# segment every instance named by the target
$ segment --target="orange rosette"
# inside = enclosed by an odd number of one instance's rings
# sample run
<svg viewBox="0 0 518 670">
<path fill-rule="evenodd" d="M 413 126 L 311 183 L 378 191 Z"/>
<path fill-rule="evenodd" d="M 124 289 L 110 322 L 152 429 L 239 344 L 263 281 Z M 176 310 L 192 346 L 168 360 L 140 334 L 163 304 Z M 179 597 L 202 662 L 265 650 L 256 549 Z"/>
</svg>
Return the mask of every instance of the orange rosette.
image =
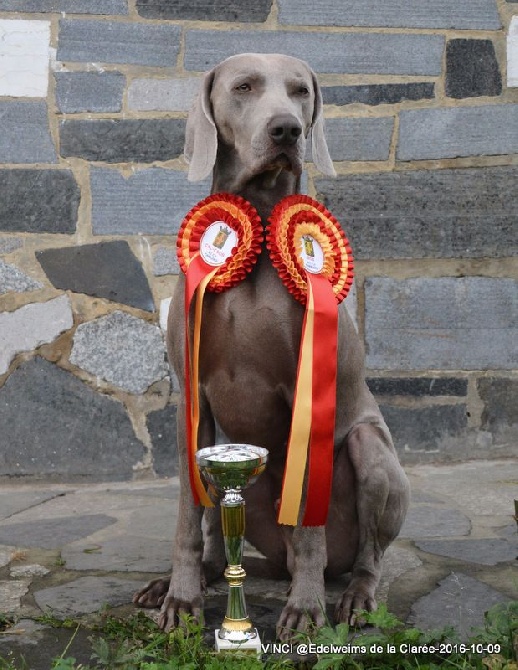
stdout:
<svg viewBox="0 0 518 670">
<path fill-rule="evenodd" d="M 275 207 L 269 219 L 270 224 L 267 230 L 267 244 L 272 262 L 283 282 L 295 298 L 304 305 L 307 301 L 308 291 L 307 273 L 324 275 L 331 284 L 337 303 L 341 302 L 347 295 L 353 283 L 354 267 L 352 252 L 349 242 L 336 218 L 319 202 L 305 195 L 293 195 L 284 198 Z"/>
<path fill-rule="evenodd" d="M 279 523 L 295 525 L 299 522 L 305 473 L 308 466 L 306 500 L 302 524 L 309 526 L 325 525 L 331 493 L 333 470 L 336 399 L 338 305 L 346 296 L 353 282 L 353 261 L 351 247 L 338 222 L 323 205 L 305 195 L 293 195 L 285 198 L 278 203 L 271 214 L 267 231 L 267 244 L 272 262 L 284 284 L 296 299 L 306 306 L 301 340 L 291 425 L 278 519 Z"/>
<path fill-rule="evenodd" d="M 200 502 L 206 506 L 212 506 L 195 461 L 195 456 L 198 446 L 199 406 L 199 353 L 203 299 L 205 291 L 220 292 L 234 286 L 245 278 L 253 267 L 262 249 L 263 229 L 260 217 L 254 207 L 241 197 L 224 193 L 218 193 L 205 198 L 188 213 L 181 224 L 177 240 L 177 254 L 180 266 L 186 276 L 184 304 L 185 314 L 185 371 L 186 429 L 191 490 L 196 504 Z M 189 335 L 189 321 L 191 305 L 195 299 L 192 352 Z"/>
<path fill-rule="evenodd" d="M 254 207 L 240 196 L 224 193 L 218 193 L 210 196 L 201 201 L 187 214 L 182 223 L 177 237 L 177 254 L 181 269 L 187 275 L 191 263 L 197 258 L 201 258 L 212 270 L 217 269 L 206 287 L 209 292 L 220 292 L 232 287 L 244 279 L 247 273 L 251 271 L 260 253 L 263 240 L 263 229 L 260 217 Z"/>
</svg>

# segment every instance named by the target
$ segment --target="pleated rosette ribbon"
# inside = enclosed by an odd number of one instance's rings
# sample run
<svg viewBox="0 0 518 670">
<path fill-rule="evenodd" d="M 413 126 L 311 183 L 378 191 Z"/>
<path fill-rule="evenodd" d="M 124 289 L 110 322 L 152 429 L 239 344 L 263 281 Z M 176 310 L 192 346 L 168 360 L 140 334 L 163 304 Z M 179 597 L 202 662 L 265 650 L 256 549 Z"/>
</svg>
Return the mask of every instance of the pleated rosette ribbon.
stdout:
<svg viewBox="0 0 518 670">
<path fill-rule="evenodd" d="M 302 524 L 308 526 L 324 525 L 327 518 L 332 485 L 336 404 L 338 305 L 346 296 L 353 282 L 353 261 L 351 247 L 338 222 L 323 205 L 305 195 L 293 195 L 285 198 L 278 203 L 271 214 L 267 231 L 267 245 L 272 262 L 284 284 L 296 299 L 306 306 L 303 325 L 292 419 L 278 520 L 281 524 L 294 525 L 298 523 L 302 501 L 303 486 L 309 452 L 309 463 L 306 499 Z"/>
<path fill-rule="evenodd" d="M 252 205 L 239 196 L 219 192 L 208 197 L 196 205 L 186 216 L 181 225 L 177 240 L 177 253 L 181 269 L 186 274 L 185 289 L 185 379 L 186 425 L 190 481 L 195 504 L 200 502 L 206 506 L 212 506 L 195 461 L 197 448 L 199 417 L 199 353 L 203 300 L 205 291 L 218 292 L 231 288 L 244 279 L 254 266 L 261 251 L 264 234 L 260 217 Z M 194 300 L 193 342 L 191 351 L 189 336 L 189 323 L 191 306 Z"/>
</svg>

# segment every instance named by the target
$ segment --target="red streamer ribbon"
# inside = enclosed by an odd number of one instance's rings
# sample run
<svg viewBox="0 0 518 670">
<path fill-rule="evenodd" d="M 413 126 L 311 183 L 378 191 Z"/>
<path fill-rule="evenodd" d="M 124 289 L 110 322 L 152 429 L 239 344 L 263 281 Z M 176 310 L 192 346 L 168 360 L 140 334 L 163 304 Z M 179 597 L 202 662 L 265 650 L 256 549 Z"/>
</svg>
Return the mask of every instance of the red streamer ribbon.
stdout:
<svg viewBox="0 0 518 670">
<path fill-rule="evenodd" d="M 192 492 L 195 504 L 201 503 L 212 508 L 213 504 L 203 483 L 196 463 L 195 456 L 197 450 L 199 417 L 199 347 L 201 323 L 201 311 L 205 288 L 219 268 L 208 265 L 199 255 L 194 257 L 187 269 L 185 287 L 185 392 L 186 416 L 186 438 L 188 450 L 189 473 Z M 197 290 L 199 291 L 195 309 L 193 350 L 191 355 L 189 339 L 190 323 L 189 319 L 191 304 Z"/>
<path fill-rule="evenodd" d="M 327 517 L 332 489 L 336 403 L 338 304 L 345 296 L 353 282 L 353 264 L 350 246 L 339 224 L 323 205 L 304 195 L 286 197 L 278 203 L 271 214 L 267 238 L 271 260 L 283 282 L 294 297 L 306 306 L 302 332 L 291 428 L 278 519 L 279 523 L 295 525 L 299 522 L 303 485 L 307 467 L 306 502 L 301 524 L 308 526 L 325 525 Z"/>
<path fill-rule="evenodd" d="M 327 517 L 332 485 L 336 404 L 337 350 L 338 310 L 332 287 L 328 279 L 322 275 L 307 273 L 308 289 L 312 292 L 314 307 L 313 365 L 312 386 L 311 435 L 309 447 L 309 473 L 305 511 L 302 524 L 306 526 L 317 526 L 325 524 Z"/>
<path fill-rule="evenodd" d="M 203 300 L 205 291 L 220 292 L 233 286 L 246 277 L 253 267 L 260 252 L 263 239 L 263 228 L 257 211 L 243 198 L 229 194 L 213 194 L 197 204 L 184 218 L 177 238 L 177 253 L 180 265 L 186 276 L 184 299 L 185 337 L 185 388 L 186 434 L 190 482 L 193 498 L 196 504 L 201 503 L 205 506 L 213 506 L 200 475 L 195 458 L 198 446 L 199 408 L 199 357 Z M 190 344 L 190 314 L 194 301 L 193 338 L 192 351 Z"/>
</svg>

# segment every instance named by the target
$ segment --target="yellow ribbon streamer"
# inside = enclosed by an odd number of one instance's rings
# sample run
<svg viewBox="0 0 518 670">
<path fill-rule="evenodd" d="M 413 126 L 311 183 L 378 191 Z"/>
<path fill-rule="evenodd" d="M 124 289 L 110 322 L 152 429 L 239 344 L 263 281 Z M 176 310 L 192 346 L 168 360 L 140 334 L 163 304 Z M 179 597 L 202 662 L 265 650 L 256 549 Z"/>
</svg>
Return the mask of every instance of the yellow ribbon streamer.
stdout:
<svg viewBox="0 0 518 670">
<path fill-rule="evenodd" d="M 292 425 L 287 450 L 287 458 L 284 476 L 281 501 L 278 517 L 278 523 L 297 526 L 301 502 L 311 429 L 312 409 L 312 378 L 314 327 L 314 300 L 310 282 L 308 282 L 308 296 L 299 357 L 299 364 L 292 416 Z"/>
</svg>

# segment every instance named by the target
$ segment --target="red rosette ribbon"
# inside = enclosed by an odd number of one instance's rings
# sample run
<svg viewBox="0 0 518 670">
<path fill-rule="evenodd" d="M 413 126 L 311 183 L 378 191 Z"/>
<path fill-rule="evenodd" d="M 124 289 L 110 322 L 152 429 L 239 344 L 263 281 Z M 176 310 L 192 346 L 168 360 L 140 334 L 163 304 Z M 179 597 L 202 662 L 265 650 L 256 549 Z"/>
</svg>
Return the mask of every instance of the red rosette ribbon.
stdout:
<svg viewBox="0 0 518 670">
<path fill-rule="evenodd" d="M 291 426 L 278 521 L 283 524 L 296 525 L 299 519 L 304 479 L 309 451 L 309 467 L 306 502 L 302 524 L 306 526 L 324 525 L 327 518 L 332 485 L 336 404 L 338 305 L 346 296 L 353 282 L 353 262 L 351 248 L 338 222 L 323 205 L 305 195 L 293 195 L 285 198 L 278 203 L 271 214 L 267 231 L 267 244 L 272 262 L 284 284 L 296 299 L 306 306 L 303 325 Z"/>
<path fill-rule="evenodd" d="M 218 193 L 210 196 L 198 203 L 186 216 L 181 225 L 177 240 L 177 254 L 180 266 L 186 276 L 184 305 L 185 315 L 185 375 L 186 431 L 191 489 L 196 505 L 200 502 L 207 507 L 213 505 L 202 481 L 195 459 L 197 449 L 199 418 L 199 353 L 203 299 L 205 291 L 220 292 L 234 286 L 245 278 L 254 266 L 262 248 L 263 229 L 260 217 L 254 207 L 241 197 L 225 193 Z M 192 352 L 189 335 L 189 318 L 191 306 L 195 296 Z"/>
<path fill-rule="evenodd" d="M 284 198 L 276 205 L 269 219 L 270 224 L 267 230 L 267 245 L 273 265 L 277 270 L 281 279 L 293 296 L 302 304 L 306 304 L 308 296 L 308 274 L 319 274 L 325 276 L 330 282 L 337 304 L 344 299 L 352 286 L 354 274 L 354 265 L 351 248 L 349 242 L 336 218 L 319 202 L 305 195 L 292 195 Z M 319 255 L 318 246 L 323 254 L 317 258 L 310 256 L 316 251 Z M 313 265 L 307 265 L 311 258 L 315 259 Z M 305 246 L 309 254 L 303 250 Z"/>
</svg>

